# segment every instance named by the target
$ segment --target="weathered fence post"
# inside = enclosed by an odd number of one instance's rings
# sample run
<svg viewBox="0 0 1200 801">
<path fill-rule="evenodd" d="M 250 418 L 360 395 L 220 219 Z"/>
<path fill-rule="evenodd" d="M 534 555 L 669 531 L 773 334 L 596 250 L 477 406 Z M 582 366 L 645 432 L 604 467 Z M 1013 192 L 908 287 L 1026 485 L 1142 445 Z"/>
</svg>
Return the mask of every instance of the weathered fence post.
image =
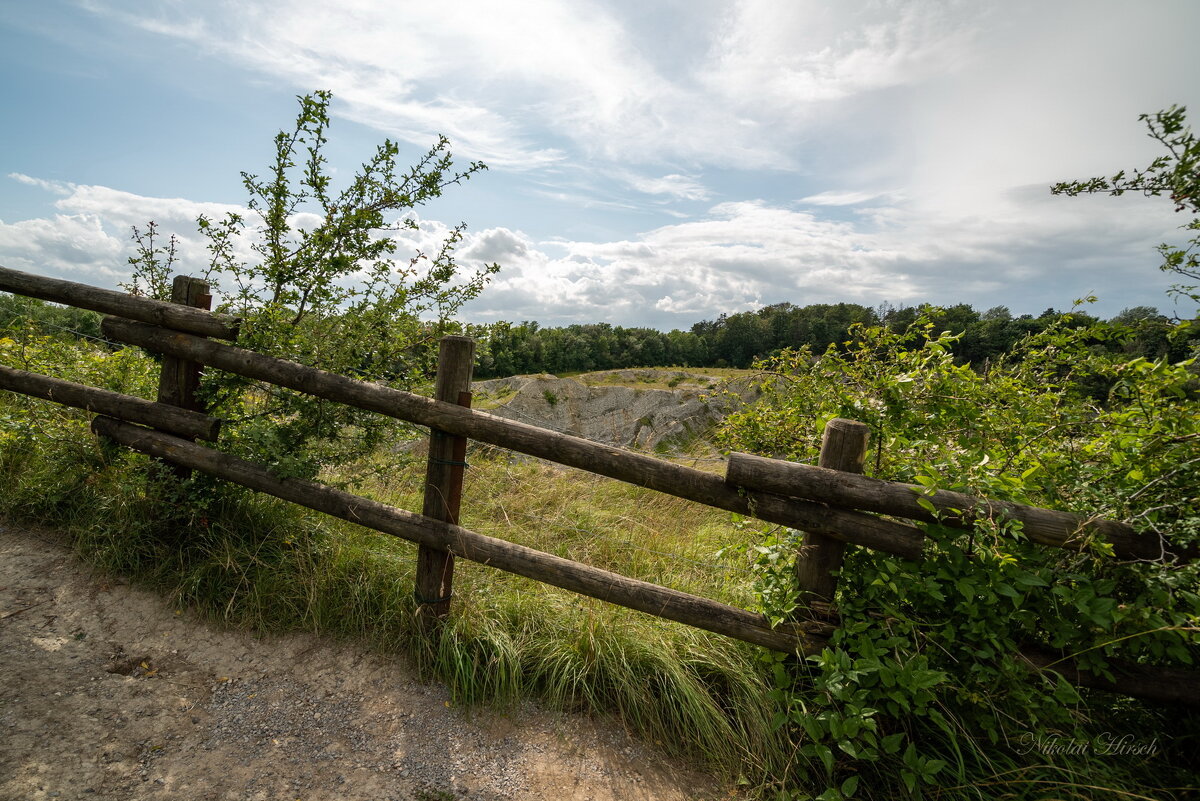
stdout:
<svg viewBox="0 0 1200 801">
<path fill-rule="evenodd" d="M 838 578 L 830 573 L 843 565 L 845 542 L 806 531 L 796 566 L 796 580 L 801 593 L 797 615 L 804 618 L 813 602 L 832 602 Z M 824 432 L 818 465 L 825 468 L 862 474 L 867 447 L 869 428 L 864 423 L 835 417 L 827 422 Z"/>
<path fill-rule="evenodd" d="M 204 411 L 203 405 L 196 396 L 202 368 L 201 364 L 171 356 L 163 356 L 158 395 L 158 402 L 196 411 Z M 171 302 L 178 304 L 206 310 L 210 310 L 212 298 L 209 284 L 203 280 L 184 276 L 175 276 L 172 287 Z"/>
<path fill-rule="evenodd" d="M 425 489 L 422 513 L 426 518 L 458 524 L 467 442 L 465 437 L 454 436 L 431 427 Z M 420 545 L 418 555 L 415 592 L 419 614 L 427 624 L 449 614 L 452 593 L 454 557 L 449 551 Z M 434 399 L 467 407 L 471 404 L 470 386 L 473 370 L 475 343 L 471 338 L 459 336 L 445 336 L 440 343 Z"/>
<path fill-rule="evenodd" d="M 202 368 L 200 363 L 165 355 L 162 361 L 157 402 L 199 412 L 206 412 L 205 406 L 197 397 Z M 171 303 L 207 310 L 211 310 L 210 285 L 201 279 L 184 276 L 175 276 L 172 286 Z M 173 470 L 182 478 L 190 477 L 191 470 L 174 465 Z"/>
</svg>

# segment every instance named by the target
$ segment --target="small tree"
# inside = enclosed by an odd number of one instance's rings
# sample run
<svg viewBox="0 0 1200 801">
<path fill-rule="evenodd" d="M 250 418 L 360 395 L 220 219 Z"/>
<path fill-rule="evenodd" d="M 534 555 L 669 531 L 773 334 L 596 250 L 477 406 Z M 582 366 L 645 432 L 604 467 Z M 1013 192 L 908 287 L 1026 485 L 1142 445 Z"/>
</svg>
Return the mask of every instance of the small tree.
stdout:
<svg viewBox="0 0 1200 801">
<path fill-rule="evenodd" d="M 441 136 L 413 167 L 403 170 L 397 163 L 399 146 L 387 139 L 341 191 L 334 191 L 324 155 L 331 92 L 321 91 L 302 97 L 294 126 L 275 135 L 275 157 L 265 177 L 242 172 L 250 215 L 230 213 L 218 221 L 201 215 L 196 222 L 209 250 L 207 279 L 218 283 L 219 309 L 243 318 L 238 345 L 319 368 L 407 388 L 425 377 L 434 340 L 447 329 L 451 315 L 480 292 L 498 265 L 489 265 L 469 275 L 461 276 L 452 256 L 466 226 L 453 227 L 434 255 L 418 252 L 397 265 L 395 232 L 420 229 L 413 211 L 487 166 L 472 161 L 464 171 L 454 171 L 448 140 Z M 227 443 L 291 475 L 312 475 L 325 463 L 345 461 L 376 445 L 389 425 L 378 417 L 276 387 L 258 387 L 231 376 L 213 374 L 203 387 L 222 415 L 236 422 L 227 428 Z M 169 294 L 169 276 L 175 259 L 174 240 L 166 249 L 155 242 L 153 223 L 146 232 L 133 232 L 138 246 L 131 288 L 159 298 Z M 249 250 L 256 258 L 243 260 L 238 242 L 252 227 Z"/>
</svg>

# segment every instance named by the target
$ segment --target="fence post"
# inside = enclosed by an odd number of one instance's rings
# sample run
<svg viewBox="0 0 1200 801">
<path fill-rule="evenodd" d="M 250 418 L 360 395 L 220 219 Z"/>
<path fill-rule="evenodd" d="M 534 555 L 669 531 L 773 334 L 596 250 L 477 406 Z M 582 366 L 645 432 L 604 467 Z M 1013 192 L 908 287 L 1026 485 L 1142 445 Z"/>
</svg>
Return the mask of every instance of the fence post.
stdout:
<svg viewBox="0 0 1200 801">
<path fill-rule="evenodd" d="M 199 363 L 169 356 L 163 356 L 157 402 L 197 411 L 204 412 L 203 405 L 196 396 L 202 367 Z M 172 282 L 171 303 L 210 310 L 212 298 L 209 284 L 203 280 L 185 276 L 176 276 Z"/>
<path fill-rule="evenodd" d="M 157 400 L 161 403 L 199 412 L 206 412 L 204 405 L 197 397 L 202 368 L 201 364 L 176 357 L 164 356 L 162 360 Z M 204 280 L 180 275 L 172 280 L 171 303 L 207 310 L 211 309 L 210 285 Z M 192 474 L 189 469 L 177 466 L 171 467 L 180 478 L 187 478 Z M 191 442 L 195 438 L 187 437 Z"/>
<path fill-rule="evenodd" d="M 830 573 L 842 566 L 846 543 L 821 535 L 805 532 L 795 571 L 801 601 L 796 616 L 802 617 L 809 613 L 812 602 L 832 602 L 838 578 Z M 841 418 L 828 420 L 824 431 L 818 465 L 825 468 L 862 474 L 866 454 L 869 429 L 864 423 Z"/>
<path fill-rule="evenodd" d="M 426 518 L 458 524 L 467 441 L 465 437 L 457 437 L 431 427 L 425 489 L 422 513 Z M 428 624 L 449 613 L 453 579 L 454 556 L 448 551 L 421 545 L 418 554 L 415 591 L 419 616 Z M 472 378 L 475 347 L 474 339 L 460 336 L 444 336 L 440 342 L 434 399 L 467 407 L 471 405 L 470 383 Z"/>
</svg>

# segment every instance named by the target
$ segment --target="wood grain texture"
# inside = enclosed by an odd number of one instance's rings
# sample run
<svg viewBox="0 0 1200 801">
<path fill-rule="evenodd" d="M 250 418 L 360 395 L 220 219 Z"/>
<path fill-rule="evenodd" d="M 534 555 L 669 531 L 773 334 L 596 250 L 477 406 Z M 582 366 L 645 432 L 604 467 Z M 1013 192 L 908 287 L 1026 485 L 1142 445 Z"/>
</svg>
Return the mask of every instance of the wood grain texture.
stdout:
<svg viewBox="0 0 1200 801">
<path fill-rule="evenodd" d="M 1040 544 L 1082 551 L 1095 535 L 1111 544 L 1118 558 L 1152 560 L 1179 558 L 1194 559 L 1200 554 L 1196 548 L 1174 546 L 1162 538 L 1141 533 L 1118 521 L 1089 518 L 1066 512 L 980 498 L 944 489 L 927 495 L 923 487 L 741 453 L 731 453 L 725 478 L 731 485 L 769 491 L 844 507 L 970 529 L 979 518 L 994 518 L 1020 521 L 1025 536 Z M 934 506 L 933 513 L 918 502 L 923 498 Z"/>
<path fill-rule="evenodd" d="M 812 603 L 818 601 L 833 602 L 838 577 L 832 573 L 842 568 L 846 542 L 805 530 L 799 556 L 795 565 L 795 577 L 801 594 L 796 612 L 797 616 L 807 616 Z M 835 418 L 828 421 L 824 430 L 819 462 L 822 467 L 830 470 L 862 473 L 870 428 L 861 422 L 840 418 Z"/>
<path fill-rule="evenodd" d="M 439 429 L 431 429 L 430 433 L 422 513 L 425 517 L 457 525 L 459 521 L 466 447 L 466 438 L 452 435 Z M 454 554 L 448 551 L 421 545 L 418 554 L 415 590 L 420 612 L 427 619 L 441 618 L 449 613 L 453 588 Z M 440 401 L 469 407 L 475 348 L 474 339 L 458 336 L 446 336 L 440 342 L 434 397 Z"/>
<path fill-rule="evenodd" d="M 148 400 L 7 367 L 0 366 L 0 388 L 48 400 L 68 406 L 150 426 L 185 437 L 216 440 L 220 427 L 220 420 L 199 413 L 153 402 Z"/>
<path fill-rule="evenodd" d="M 1109 658 L 1108 665 L 1113 675 L 1112 679 L 1080 669 L 1072 657 L 1042 646 L 1026 645 L 1019 649 L 1019 656 L 1031 668 L 1042 671 L 1052 671 L 1060 674 L 1068 681 L 1076 685 L 1144 699 L 1162 704 L 1200 707 L 1200 674 L 1176 668 L 1135 663 Z"/>
<path fill-rule="evenodd" d="M 195 334 L 233 341 L 238 335 L 238 321 L 199 309 L 182 306 L 168 302 L 139 297 L 69 281 L 51 278 L 0 267 L 0 290 L 145 322 Z"/>
</svg>

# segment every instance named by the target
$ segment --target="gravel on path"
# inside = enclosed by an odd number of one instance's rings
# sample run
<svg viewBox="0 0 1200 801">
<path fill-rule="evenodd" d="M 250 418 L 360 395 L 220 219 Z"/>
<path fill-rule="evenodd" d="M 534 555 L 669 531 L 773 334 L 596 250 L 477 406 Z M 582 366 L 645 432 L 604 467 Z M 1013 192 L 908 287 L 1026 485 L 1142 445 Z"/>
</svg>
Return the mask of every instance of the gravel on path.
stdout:
<svg viewBox="0 0 1200 801">
<path fill-rule="evenodd" d="M 708 775 L 667 757 L 612 725 L 581 716 L 550 713 L 528 704 L 507 713 L 454 708 L 444 687 L 421 683 L 402 661 L 312 635 L 264 636 L 220 629 L 172 608 L 164 598 L 94 573 L 51 534 L 0 524 L 0 801 L 155 799 L 286 801 L 481 801 L 539 799 L 594 801 L 674 801 L 731 797 L 730 790 Z"/>
</svg>

